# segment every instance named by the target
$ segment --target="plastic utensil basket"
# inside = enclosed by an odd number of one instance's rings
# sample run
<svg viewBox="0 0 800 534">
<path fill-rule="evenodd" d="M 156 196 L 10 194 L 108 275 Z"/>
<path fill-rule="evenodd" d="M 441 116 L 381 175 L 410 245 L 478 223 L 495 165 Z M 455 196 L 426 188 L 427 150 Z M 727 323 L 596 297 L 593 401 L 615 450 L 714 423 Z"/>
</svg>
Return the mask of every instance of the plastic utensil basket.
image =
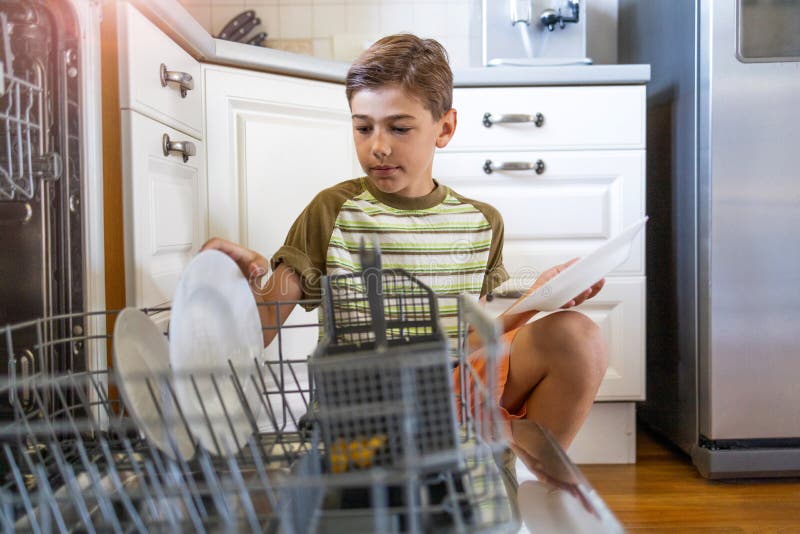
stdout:
<svg viewBox="0 0 800 534">
<path fill-rule="evenodd" d="M 457 464 L 459 445 L 447 340 L 438 321 L 437 305 L 434 293 L 411 274 L 402 270 L 368 268 L 359 273 L 331 276 L 322 281 L 326 334 L 309 361 L 317 402 L 316 419 L 320 423 L 329 467 L 334 473 L 378 465 L 389 468 L 439 469 Z"/>
</svg>

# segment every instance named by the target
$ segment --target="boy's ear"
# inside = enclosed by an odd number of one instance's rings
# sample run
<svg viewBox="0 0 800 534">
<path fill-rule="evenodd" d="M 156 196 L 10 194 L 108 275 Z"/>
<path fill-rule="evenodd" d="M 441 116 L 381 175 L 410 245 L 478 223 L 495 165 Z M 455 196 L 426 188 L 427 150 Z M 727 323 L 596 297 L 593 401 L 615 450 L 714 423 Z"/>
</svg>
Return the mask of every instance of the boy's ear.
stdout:
<svg viewBox="0 0 800 534">
<path fill-rule="evenodd" d="M 451 108 L 439 119 L 439 132 L 436 141 L 436 148 L 445 148 L 455 133 L 457 122 L 457 114 L 456 110 Z"/>
</svg>

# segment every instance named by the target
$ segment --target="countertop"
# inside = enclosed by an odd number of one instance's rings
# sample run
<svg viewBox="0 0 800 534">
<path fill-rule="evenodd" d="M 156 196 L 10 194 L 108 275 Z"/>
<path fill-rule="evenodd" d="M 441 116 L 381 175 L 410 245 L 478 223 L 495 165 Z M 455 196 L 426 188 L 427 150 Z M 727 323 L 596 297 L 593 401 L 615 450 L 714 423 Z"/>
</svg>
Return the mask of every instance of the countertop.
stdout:
<svg viewBox="0 0 800 534">
<path fill-rule="evenodd" d="M 333 82 L 343 83 L 349 64 L 344 62 L 334 61 L 239 43 L 215 39 L 175 0 L 127 0 L 144 13 L 166 33 L 197 59 L 203 62 Z M 459 87 L 522 86 L 539 85 L 574 85 L 641 84 L 650 81 L 650 65 L 565 65 L 564 66 L 498 67 L 454 69 L 454 86 Z"/>
</svg>

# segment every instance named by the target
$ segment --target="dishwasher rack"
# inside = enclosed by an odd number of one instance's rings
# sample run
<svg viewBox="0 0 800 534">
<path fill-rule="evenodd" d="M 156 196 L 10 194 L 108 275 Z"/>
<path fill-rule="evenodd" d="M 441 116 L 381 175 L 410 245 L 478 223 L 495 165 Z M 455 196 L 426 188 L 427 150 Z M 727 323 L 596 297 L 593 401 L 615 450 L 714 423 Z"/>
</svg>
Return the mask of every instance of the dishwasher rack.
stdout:
<svg viewBox="0 0 800 534">
<path fill-rule="evenodd" d="M 11 374 L 0 381 L 0 399 L 13 405 L 14 419 L 0 422 L 0 527 L 5 531 L 86 531 L 141 532 L 187 530 L 199 531 L 339 532 L 345 529 L 382 532 L 454 532 L 513 531 L 517 526 L 496 461 L 505 449 L 499 413 L 490 396 L 493 381 L 467 380 L 473 371 L 463 349 L 468 327 L 480 333 L 489 359 L 500 354 L 498 327 L 467 297 L 437 297 L 455 302 L 459 312 L 459 343 L 451 355 L 462 367 L 457 431 L 460 445 L 437 471 L 408 461 L 400 468 L 364 464 L 340 473 L 330 470 L 331 446 L 324 443 L 318 425 L 304 424 L 314 390 L 308 369 L 308 354 L 286 354 L 284 338 L 294 329 L 320 329 L 317 323 L 280 326 L 274 342 L 279 352 L 248 368 L 199 369 L 189 377 L 229 383 L 239 392 L 238 398 L 252 433 L 237 451 L 209 451 L 198 445 L 191 454 L 181 454 L 178 445 L 162 451 L 144 437 L 118 396 L 116 373 L 106 370 L 54 375 L 41 372 L 25 378 Z M 51 345 L 75 346 L 111 343 L 111 330 L 99 336 L 73 335 L 43 342 L 42 330 L 62 331 L 58 323 L 77 319 L 70 314 L 0 328 L 0 346 L 8 347 L 8 358 L 13 362 L 13 336 L 31 330 L 41 343 L 34 348 L 45 358 Z M 213 425 L 208 411 L 201 420 L 189 420 L 179 407 L 177 412 L 159 409 L 154 418 L 171 437 L 180 426 Z M 142 375 L 156 405 L 157 391 L 173 393 L 175 376 Z M 112 325 L 117 312 L 82 314 L 79 319 Z M 257 405 L 250 404 L 242 388 L 248 380 L 258 389 Z M 166 309 L 147 311 L 163 315 Z M 224 420 L 232 428 L 236 421 Z"/>
<path fill-rule="evenodd" d="M 15 7 L 0 12 L 0 109 L 0 200 L 32 200 L 36 195 L 36 184 L 39 179 L 57 180 L 62 174 L 62 162 L 60 154 L 49 151 L 52 108 L 49 102 L 47 54 L 49 49 L 48 32 L 48 23 L 34 7 L 21 3 Z M 12 40 L 11 30 L 15 32 L 16 39 Z"/>
</svg>

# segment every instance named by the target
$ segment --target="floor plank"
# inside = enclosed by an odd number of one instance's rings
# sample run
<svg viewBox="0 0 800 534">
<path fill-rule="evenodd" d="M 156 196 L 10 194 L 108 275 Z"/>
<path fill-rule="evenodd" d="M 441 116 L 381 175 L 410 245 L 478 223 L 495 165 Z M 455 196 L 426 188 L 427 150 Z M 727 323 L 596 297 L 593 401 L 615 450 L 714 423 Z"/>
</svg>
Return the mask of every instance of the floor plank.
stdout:
<svg viewBox="0 0 800 534">
<path fill-rule="evenodd" d="M 700 476 L 687 455 L 672 445 L 641 427 L 637 433 L 637 463 L 633 465 L 583 465 L 580 469 L 629 532 L 658 532 L 763 533 L 800 534 L 800 479 L 757 479 L 729 481 L 710 481 Z"/>
</svg>

